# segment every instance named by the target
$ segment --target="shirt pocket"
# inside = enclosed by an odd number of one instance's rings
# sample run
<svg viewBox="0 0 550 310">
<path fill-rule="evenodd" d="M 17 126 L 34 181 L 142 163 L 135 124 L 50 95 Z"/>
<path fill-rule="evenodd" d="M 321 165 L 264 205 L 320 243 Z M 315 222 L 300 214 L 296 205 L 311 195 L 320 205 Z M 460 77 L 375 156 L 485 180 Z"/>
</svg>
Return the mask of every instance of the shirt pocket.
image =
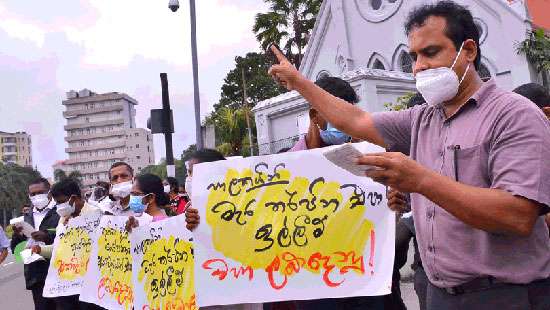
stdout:
<svg viewBox="0 0 550 310">
<path fill-rule="evenodd" d="M 466 148 L 461 148 L 457 146 L 452 147 L 453 157 L 452 155 L 453 160 L 452 167 L 454 174 L 456 180 L 461 183 L 477 187 L 488 188 L 490 187 L 490 180 L 488 172 L 488 143 L 484 143 Z"/>
</svg>

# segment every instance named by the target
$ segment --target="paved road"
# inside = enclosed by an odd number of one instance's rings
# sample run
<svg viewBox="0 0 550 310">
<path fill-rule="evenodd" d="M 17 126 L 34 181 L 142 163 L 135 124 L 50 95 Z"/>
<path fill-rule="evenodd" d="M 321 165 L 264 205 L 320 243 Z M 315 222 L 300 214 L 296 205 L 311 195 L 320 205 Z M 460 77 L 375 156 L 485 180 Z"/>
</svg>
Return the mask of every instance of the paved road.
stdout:
<svg viewBox="0 0 550 310">
<path fill-rule="evenodd" d="M 25 289 L 25 282 L 23 274 L 23 265 L 14 262 L 14 257 L 10 254 L 6 260 L 0 265 L 0 308 L 3 309 L 30 310 L 34 309 L 31 292 Z"/>
<path fill-rule="evenodd" d="M 23 267 L 20 263 L 15 263 L 12 255 L 10 254 L 4 263 L 0 267 L 0 309 L 30 310 L 34 309 L 31 292 L 25 289 L 25 284 L 23 274 Z M 402 296 L 407 306 L 408 310 L 419 310 L 418 300 L 414 291 L 412 283 L 403 282 L 401 286 Z"/>
</svg>

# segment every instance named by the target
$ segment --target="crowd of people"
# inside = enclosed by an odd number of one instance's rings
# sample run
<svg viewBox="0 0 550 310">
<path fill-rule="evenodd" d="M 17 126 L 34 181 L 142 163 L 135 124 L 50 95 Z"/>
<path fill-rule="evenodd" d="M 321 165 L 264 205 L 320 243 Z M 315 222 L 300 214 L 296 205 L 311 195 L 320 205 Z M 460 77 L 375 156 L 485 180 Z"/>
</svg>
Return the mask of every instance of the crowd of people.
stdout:
<svg viewBox="0 0 550 310">
<path fill-rule="evenodd" d="M 314 82 L 308 80 L 276 49 L 272 49 L 280 61 L 270 69 L 271 76 L 290 90 L 297 90 L 310 104 L 308 133 L 293 146 L 280 152 L 300 151 L 365 140 L 384 147 L 387 153 L 367 154 L 357 159 L 356 164 L 376 166 L 380 169 L 367 171 L 366 176 L 388 187 L 388 207 L 397 213 L 394 272 L 391 295 L 207 307 L 207 309 L 268 309 L 272 310 L 325 309 L 406 310 L 400 291 L 400 269 L 406 264 L 410 240 L 414 245 L 414 286 L 421 309 L 519 309 L 550 310 L 550 151 L 550 94 L 543 86 L 532 83 L 523 85 L 510 92 L 500 89 L 494 80 L 483 81 L 478 74 L 481 56 L 478 31 L 471 13 L 467 8 L 449 1 L 420 6 L 411 13 L 405 23 L 418 91 L 410 100 L 406 110 L 370 114 L 357 107 L 358 96 L 348 82 L 336 77 L 324 77 Z M 29 183 L 28 194 L 33 206 L 24 213 L 24 220 L 36 229 L 27 245 L 36 253 L 50 259 L 56 226 L 67 224 L 67 219 L 99 209 L 106 215 L 128 216 L 127 231 L 139 226 L 138 216 L 145 214 L 160 222 L 170 216 L 185 214 L 187 229 L 194 231 L 201 222 L 199 212 L 191 202 L 193 166 L 200 163 L 224 160 L 224 156 L 215 150 L 197 150 L 188 162 L 186 184 L 182 189 L 174 177 L 163 180 L 152 174 L 135 176 L 131 166 L 123 162 L 113 164 L 109 171 L 109 182 L 98 182 L 91 192 L 83 194 L 75 181 L 67 178 L 51 186 L 45 178 Z M 50 261 L 46 260 L 25 265 L 24 272 L 27 289 L 32 291 L 36 309 L 98 309 L 96 305 L 80 303 L 77 296 L 43 298 L 42 293 Z M 27 239 L 16 227 L 11 242 L 11 249 Z M 7 240 L 0 230 L 0 264 L 6 256 Z"/>
</svg>

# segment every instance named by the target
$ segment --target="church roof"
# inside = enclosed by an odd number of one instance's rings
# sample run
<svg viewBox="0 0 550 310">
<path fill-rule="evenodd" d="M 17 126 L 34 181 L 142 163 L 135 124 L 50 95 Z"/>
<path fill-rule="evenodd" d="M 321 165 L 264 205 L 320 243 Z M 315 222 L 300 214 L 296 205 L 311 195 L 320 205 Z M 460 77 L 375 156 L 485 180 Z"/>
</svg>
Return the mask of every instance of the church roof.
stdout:
<svg viewBox="0 0 550 310">
<path fill-rule="evenodd" d="M 391 71 L 367 68 L 360 68 L 355 70 L 353 70 L 344 73 L 339 77 L 349 82 L 352 82 L 358 79 L 366 78 L 373 79 L 398 80 L 403 80 L 414 81 L 412 74 L 398 71 Z M 300 94 L 295 91 L 289 91 L 278 96 L 261 101 L 253 108 L 253 112 L 256 112 L 265 108 L 285 103 L 300 98 Z"/>
</svg>

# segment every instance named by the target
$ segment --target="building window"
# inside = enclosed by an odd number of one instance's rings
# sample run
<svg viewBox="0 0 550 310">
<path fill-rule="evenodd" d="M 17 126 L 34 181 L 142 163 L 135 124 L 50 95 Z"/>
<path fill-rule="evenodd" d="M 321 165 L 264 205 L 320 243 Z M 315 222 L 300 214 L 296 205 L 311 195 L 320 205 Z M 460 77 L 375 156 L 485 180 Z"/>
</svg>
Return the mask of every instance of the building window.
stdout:
<svg viewBox="0 0 550 310">
<path fill-rule="evenodd" d="M 402 72 L 411 73 L 412 73 L 413 60 L 409 54 L 405 52 L 402 52 L 399 59 L 400 68 Z"/>
<path fill-rule="evenodd" d="M 482 20 L 478 18 L 474 18 L 474 22 L 479 34 L 479 39 L 480 45 L 484 43 L 485 39 L 487 38 L 488 32 L 488 27 L 486 23 Z"/>
<path fill-rule="evenodd" d="M 139 144 L 136 144 L 136 149 L 138 149 L 139 148 Z"/>
<path fill-rule="evenodd" d="M 373 69 L 385 70 L 386 69 L 380 60 L 376 59 L 373 66 Z"/>
<path fill-rule="evenodd" d="M 136 138 L 137 137 L 139 136 L 139 133 L 136 133 L 134 134 Z"/>
<path fill-rule="evenodd" d="M 136 159 L 138 159 L 139 161 L 140 157 L 139 154 L 138 156 L 137 154 Z"/>
</svg>

